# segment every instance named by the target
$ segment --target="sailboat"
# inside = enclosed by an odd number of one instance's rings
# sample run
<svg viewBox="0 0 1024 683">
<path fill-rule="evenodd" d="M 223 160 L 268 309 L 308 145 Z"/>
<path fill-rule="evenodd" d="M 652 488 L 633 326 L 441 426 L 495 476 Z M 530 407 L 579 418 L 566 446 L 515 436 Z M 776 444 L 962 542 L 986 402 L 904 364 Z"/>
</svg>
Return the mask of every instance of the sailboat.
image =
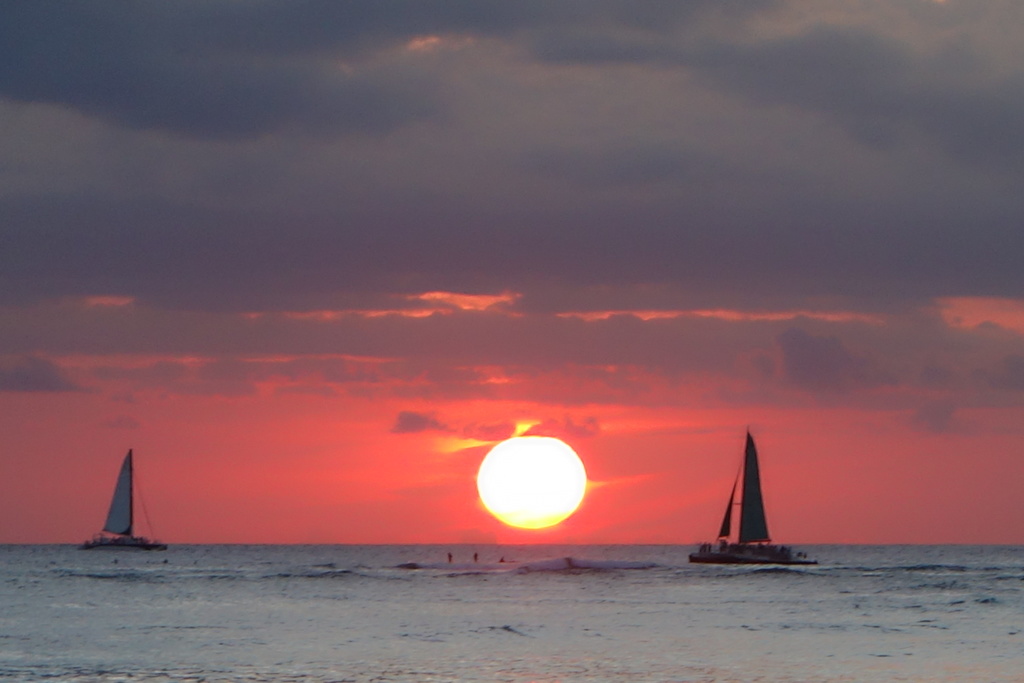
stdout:
<svg viewBox="0 0 1024 683">
<path fill-rule="evenodd" d="M 742 469 L 734 483 L 716 543 L 703 543 L 698 551 L 689 555 L 690 563 L 728 564 L 775 564 L 798 565 L 818 564 L 815 560 L 808 559 L 804 553 L 795 553 L 790 547 L 772 544 L 768 531 L 760 481 L 757 450 L 753 439 L 748 430 L 746 437 L 745 455 Z M 729 541 L 732 531 L 732 517 L 741 476 L 742 482 L 738 536 L 736 542 Z"/>
<path fill-rule="evenodd" d="M 134 498 L 133 475 L 133 453 L 131 448 L 125 457 L 118 476 L 106 522 L 101 532 L 81 545 L 81 549 L 123 549 L 146 550 L 167 550 L 167 545 L 151 539 L 134 535 Z"/>
</svg>

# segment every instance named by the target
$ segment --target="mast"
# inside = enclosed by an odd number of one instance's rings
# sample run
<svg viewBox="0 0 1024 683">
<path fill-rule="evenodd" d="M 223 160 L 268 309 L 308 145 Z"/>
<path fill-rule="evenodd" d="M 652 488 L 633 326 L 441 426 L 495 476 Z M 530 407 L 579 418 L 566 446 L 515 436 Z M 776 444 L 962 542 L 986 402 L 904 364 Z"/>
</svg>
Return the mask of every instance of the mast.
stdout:
<svg viewBox="0 0 1024 683">
<path fill-rule="evenodd" d="M 748 430 L 746 442 L 743 477 L 743 489 L 741 503 L 739 538 L 739 543 L 760 542 L 770 541 L 766 520 L 761 489 L 756 446 Z"/>
<path fill-rule="evenodd" d="M 128 525 L 126 535 L 130 536 L 134 536 L 134 484 L 133 461 L 133 452 L 130 448 L 126 458 L 126 465 L 128 472 L 128 504 L 127 508 L 128 516 Z"/>
</svg>

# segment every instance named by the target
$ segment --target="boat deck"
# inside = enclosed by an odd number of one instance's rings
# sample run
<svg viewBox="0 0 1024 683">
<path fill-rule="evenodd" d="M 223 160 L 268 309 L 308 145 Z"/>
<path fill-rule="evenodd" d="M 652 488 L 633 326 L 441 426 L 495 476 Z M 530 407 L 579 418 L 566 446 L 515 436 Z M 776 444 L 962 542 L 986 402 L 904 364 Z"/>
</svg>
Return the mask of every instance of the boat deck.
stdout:
<svg viewBox="0 0 1024 683">
<path fill-rule="evenodd" d="M 756 554 L 721 552 L 697 552 L 689 555 L 689 562 L 694 563 L 719 564 L 765 564 L 788 565 L 816 565 L 818 561 L 800 557 L 783 556 L 764 554 Z"/>
</svg>

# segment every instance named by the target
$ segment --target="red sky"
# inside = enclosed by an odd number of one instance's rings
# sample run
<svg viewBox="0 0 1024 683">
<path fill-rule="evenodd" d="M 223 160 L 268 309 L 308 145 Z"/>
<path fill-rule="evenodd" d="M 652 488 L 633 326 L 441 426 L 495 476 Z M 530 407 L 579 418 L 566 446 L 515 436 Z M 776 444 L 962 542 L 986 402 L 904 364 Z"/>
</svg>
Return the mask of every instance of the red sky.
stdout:
<svg viewBox="0 0 1024 683">
<path fill-rule="evenodd" d="M 459 543 L 466 542 L 696 543 L 716 532 L 749 427 L 760 447 L 770 530 L 778 541 L 797 543 L 1024 543 L 1024 268 L 1024 42 L 1024 18 L 1017 0 L 692 2 L 482 3 L 402 1 L 317 4 L 208 0 L 201 3 L 75 4 L 56 14 L 43 3 L 0 3 L 0 483 L 0 542 L 78 542 L 100 529 L 121 458 L 132 447 L 154 534 L 169 542 Z M 473 475 L 490 444 L 524 429 L 562 437 L 582 456 L 592 481 L 582 509 L 559 527 L 538 533 L 504 529 L 478 503 Z"/>
<path fill-rule="evenodd" d="M 771 531 L 778 540 L 809 543 L 1019 542 L 1024 512 L 1014 493 L 1024 469 L 1019 454 L 1021 408 L 1014 404 L 1006 353 L 1019 343 L 1011 302 L 949 301 L 914 324 L 931 334 L 929 345 L 905 344 L 907 318 L 830 316 L 825 320 L 779 315 L 596 316 L 591 321 L 565 315 L 524 313 L 506 304 L 441 308 L 428 316 L 343 312 L 315 317 L 222 315 L 217 338 L 249 338 L 237 354 L 38 354 L 8 366 L 4 372 L 40 382 L 45 374 L 68 384 L 65 391 L 4 391 L 0 421 L 5 435 L 4 542 L 72 542 L 89 536 L 101 526 L 121 456 L 134 447 L 144 503 L 155 532 L 169 542 L 451 543 L 480 542 L 692 543 L 714 534 L 740 458 L 745 428 L 758 439 Z M 578 451 L 587 466 L 591 486 L 581 510 L 557 528 L 533 532 L 508 529 L 490 517 L 477 500 L 474 475 L 484 454 L 497 440 L 525 430 L 562 437 Z M 100 306 L 65 301 L 65 324 L 128 339 L 155 313 L 133 303 Z M 290 331 L 311 348 L 306 354 L 272 355 L 255 351 Z M 316 347 L 342 338 L 360 354 L 322 354 Z M 63 334 L 53 315 L 43 330 L 21 320 L 24 334 Z M 164 329 L 189 326 L 189 314 L 164 314 Z"/>
</svg>

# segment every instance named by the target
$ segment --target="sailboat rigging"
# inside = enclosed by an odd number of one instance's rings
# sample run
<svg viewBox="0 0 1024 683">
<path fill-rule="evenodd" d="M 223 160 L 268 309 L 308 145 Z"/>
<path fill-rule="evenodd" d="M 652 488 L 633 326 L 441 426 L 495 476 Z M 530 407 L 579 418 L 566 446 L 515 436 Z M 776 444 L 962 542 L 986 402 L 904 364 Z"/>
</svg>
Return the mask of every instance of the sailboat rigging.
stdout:
<svg viewBox="0 0 1024 683">
<path fill-rule="evenodd" d="M 107 518 L 102 531 L 81 545 L 81 549 L 125 549 L 148 550 L 167 550 L 167 545 L 145 537 L 134 535 L 134 489 L 133 452 L 130 448 L 124 459 L 117 479 Z"/>
<path fill-rule="evenodd" d="M 690 554 L 689 561 L 695 563 L 728 564 L 818 564 L 813 560 L 808 559 L 804 553 L 795 553 L 787 546 L 773 545 L 768 531 L 760 480 L 757 450 L 752 436 L 747 431 L 743 465 L 734 482 L 716 543 L 703 543 L 697 552 Z M 736 493 L 742 481 L 742 488 L 740 501 L 739 527 L 735 543 L 731 542 L 733 509 L 736 504 Z"/>
</svg>

